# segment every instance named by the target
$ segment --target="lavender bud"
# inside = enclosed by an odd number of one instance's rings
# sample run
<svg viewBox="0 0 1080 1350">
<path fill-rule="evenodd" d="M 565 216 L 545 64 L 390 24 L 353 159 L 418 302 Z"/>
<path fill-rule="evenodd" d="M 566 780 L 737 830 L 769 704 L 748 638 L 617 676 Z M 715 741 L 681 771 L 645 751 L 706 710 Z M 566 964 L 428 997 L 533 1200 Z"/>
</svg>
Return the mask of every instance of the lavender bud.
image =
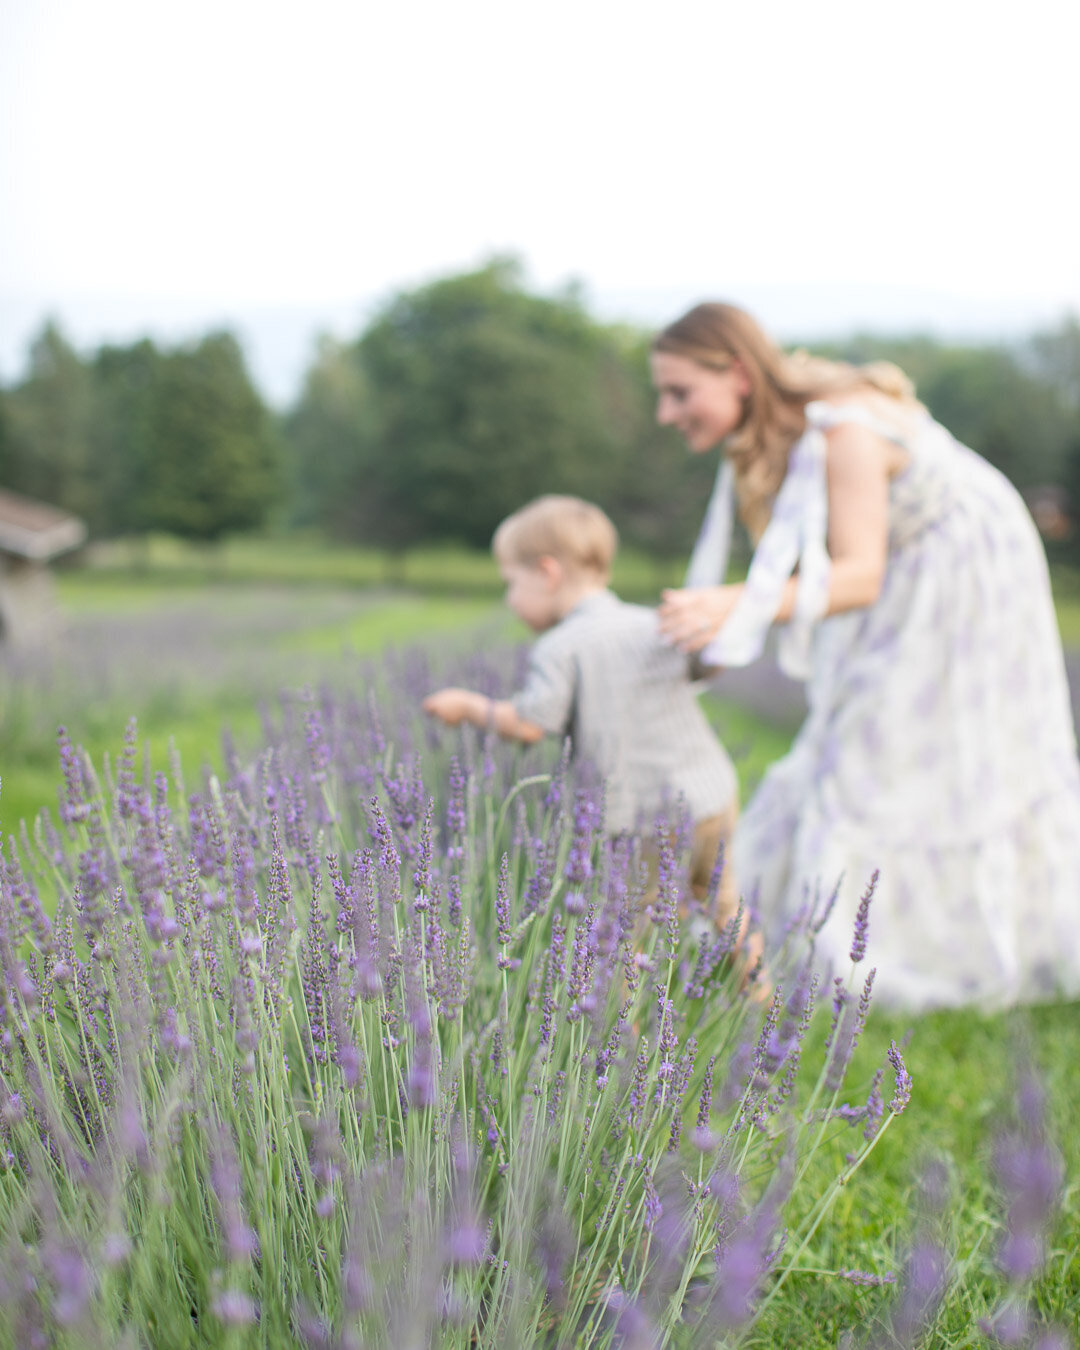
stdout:
<svg viewBox="0 0 1080 1350">
<path fill-rule="evenodd" d="M 889 1110 L 895 1114 L 901 1113 L 909 1102 L 912 1088 L 912 1080 L 908 1072 L 901 1053 L 894 1040 L 887 1054 L 890 1063 L 894 1070 L 894 1095 L 889 1104 Z"/>
<path fill-rule="evenodd" d="M 864 958 L 867 944 L 869 908 L 879 879 L 879 870 L 874 870 L 868 885 L 860 900 L 858 905 L 854 929 L 853 942 L 850 954 L 851 961 L 856 964 Z"/>
<path fill-rule="evenodd" d="M 213 1301 L 212 1310 L 219 1319 L 228 1326 L 238 1326 L 249 1325 L 255 1322 L 257 1317 L 256 1306 L 250 1295 L 236 1290 L 226 1290 L 218 1294 Z"/>
</svg>

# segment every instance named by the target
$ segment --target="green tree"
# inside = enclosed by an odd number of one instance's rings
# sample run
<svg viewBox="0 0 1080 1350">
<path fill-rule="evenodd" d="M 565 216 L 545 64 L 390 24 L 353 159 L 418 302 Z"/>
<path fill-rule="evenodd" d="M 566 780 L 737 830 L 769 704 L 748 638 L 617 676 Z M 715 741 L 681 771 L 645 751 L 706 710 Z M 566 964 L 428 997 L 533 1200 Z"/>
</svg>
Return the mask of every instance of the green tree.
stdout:
<svg viewBox="0 0 1080 1350">
<path fill-rule="evenodd" d="M 1069 315 L 1055 328 L 1036 334 L 1031 341 L 1031 364 L 1036 373 L 1056 390 L 1072 414 L 1080 417 L 1080 317 Z"/>
<path fill-rule="evenodd" d="M 356 350 L 375 397 L 377 435 L 355 479 L 358 517 L 366 535 L 392 545 L 442 537 L 484 546 L 499 520 L 524 500 L 542 492 L 565 491 L 595 497 L 616 470 L 619 445 L 611 414 L 611 386 L 623 375 L 609 343 L 572 299 L 547 299 L 525 293 L 515 265 L 500 260 L 477 272 L 441 281 L 393 301 L 362 337 Z"/>
<path fill-rule="evenodd" d="M 1038 333 L 1031 340 L 1029 356 L 1033 370 L 1056 391 L 1065 409 L 1069 425 L 1060 481 L 1065 491 L 1068 512 L 1072 525 L 1070 534 L 1064 539 L 1049 545 L 1051 559 L 1067 560 L 1075 566 L 1080 562 L 1080 320 L 1074 314 L 1065 318 L 1057 328 Z"/>
<path fill-rule="evenodd" d="M 13 451 L 10 427 L 10 414 L 8 408 L 8 397 L 5 391 L 0 387 L 0 486 L 9 486 L 12 482 L 12 461 Z"/>
<path fill-rule="evenodd" d="M 164 358 L 148 338 L 129 347 L 103 346 L 96 354 L 92 368 L 99 413 L 91 434 L 95 466 L 108 507 L 108 529 L 112 534 L 144 530 L 147 524 L 142 514 L 157 452 L 156 438 L 155 403 Z"/>
<path fill-rule="evenodd" d="M 654 426 L 645 339 L 630 330 L 600 325 L 588 316 L 574 287 L 554 298 L 528 294 L 514 262 L 498 259 L 478 271 L 445 279 L 392 299 L 351 347 L 323 342 L 300 404 L 286 424 L 295 471 L 310 482 L 296 497 L 306 519 L 318 519 L 353 537 L 397 549 L 422 540 L 452 539 L 485 547 L 498 521 L 529 498 L 545 492 L 570 492 L 593 499 L 610 511 L 627 540 L 663 552 L 688 552 L 715 466 L 689 462 L 683 450 Z"/>
<path fill-rule="evenodd" d="M 359 467 L 369 458 L 377 435 L 375 410 L 369 379 L 355 347 L 324 336 L 318 343 L 315 361 L 307 373 L 303 393 L 297 406 L 285 419 L 283 430 L 289 449 L 291 523 L 302 526 L 321 525 L 346 538 L 358 531 L 355 497 L 362 489 L 357 480 Z"/>
<path fill-rule="evenodd" d="M 282 469 L 279 440 L 271 418 L 249 379 L 239 346 L 229 333 L 208 335 L 195 346 L 171 351 L 153 362 L 153 378 L 144 420 L 129 444 L 136 446 L 136 480 L 125 518 L 137 528 L 164 530 L 195 539 L 214 541 L 226 533 L 262 526 L 282 497 Z"/>
<path fill-rule="evenodd" d="M 8 487 L 57 505 L 86 519 L 93 528 L 101 528 L 108 513 L 93 463 L 91 431 L 96 412 L 95 393 L 89 369 L 52 320 L 31 344 L 27 377 L 7 395 L 7 418 L 5 470 Z"/>
</svg>

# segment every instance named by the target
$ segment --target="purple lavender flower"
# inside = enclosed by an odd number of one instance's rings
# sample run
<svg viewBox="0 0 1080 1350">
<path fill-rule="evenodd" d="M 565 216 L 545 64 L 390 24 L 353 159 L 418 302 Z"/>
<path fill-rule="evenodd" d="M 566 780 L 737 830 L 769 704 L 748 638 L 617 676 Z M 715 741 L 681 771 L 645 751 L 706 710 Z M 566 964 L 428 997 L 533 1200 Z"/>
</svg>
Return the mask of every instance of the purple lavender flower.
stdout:
<svg viewBox="0 0 1080 1350">
<path fill-rule="evenodd" d="M 823 907 L 819 910 L 820 894 L 815 894 L 813 905 L 811 906 L 809 920 L 809 930 L 812 935 L 816 935 L 822 930 L 829 918 L 837 902 L 844 877 L 842 872 L 837 879 L 833 889 Z"/>
<path fill-rule="evenodd" d="M 901 1113 L 909 1102 L 912 1088 L 912 1079 L 908 1072 L 900 1050 L 893 1040 L 887 1053 L 888 1059 L 894 1070 L 894 1094 L 889 1104 L 889 1110 L 895 1114 Z"/>
<path fill-rule="evenodd" d="M 708 1061 L 699 1098 L 699 1106 L 697 1118 L 697 1131 L 707 1131 L 710 1119 L 714 1073 L 716 1056 L 712 1055 Z"/>
<path fill-rule="evenodd" d="M 82 751 L 73 746 L 65 727 L 60 726 L 57 733 L 61 768 L 64 781 L 64 796 L 60 799 L 59 811 L 60 819 L 68 825 L 86 820 L 91 811 L 91 804 L 88 799 L 89 785 L 86 775 Z"/>
<path fill-rule="evenodd" d="M 554 849 L 545 838 L 541 838 L 535 841 L 535 871 L 528 884 L 522 908 L 523 916 L 543 910 L 551 895 L 554 876 Z"/>
<path fill-rule="evenodd" d="M 423 788 L 418 779 L 418 765 L 410 766 L 399 762 L 393 775 L 384 774 L 382 780 L 391 808 L 393 818 L 405 857 L 412 859 L 416 854 L 416 845 L 413 839 L 413 832 L 423 807 Z"/>
<path fill-rule="evenodd" d="M 223 1132 L 218 1135 L 217 1146 L 211 1168 L 211 1178 L 221 1220 L 226 1257 L 231 1262 L 242 1262 L 250 1259 L 257 1251 L 257 1237 L 253 1229 L 247 1224 L 242 1207 L 240 1170 L 233 1141 Z"/>
<path fill-rule="evenodd" d="M 838 976 L 833 979 L 833 1016 L 824 1045 L 826 1051 L 831 1050 L 846 1007 L 849 1001 L 849 996 L 844 986 L 844 981 L 842 977 Z"/>
<path fill-rule="evenodd" d="M 646 1173 L 644 1180 L 644 1225 L 647 1232 L 652 1232 L 662 1215 L 664 1207 L 656 1187 L 654 1179 L 650 1173 Z"/>
<path fill-rule="evenodd" d="M 446 811 L 446 827 L 452 842 L 461 838 L 468 831 L 465 799 L 467 780 L 456 754 L 450 759 L 449 780 L 449 795 Z"/>
<path fill-rule="evenodd" d="M 874 1138 L 880 1125 L 884 1110 L 881 1086 L 884 1075 L 884 1068 L 879 1068 L 875 1073 L 865 1108 L 865 1115 L 864 1138 L 869 1142 Z"/>
<path fill-rule="evenodd" d="M 856 964 L 864 958 L 867 944 L 869 912 L 870 906 L 879 878 L 879 871 L 875 870 L 859 902 L 856 915 L 850 958 Z"/>
<path fill-rule="evenodd" d="M 1062 1159 L 1045 1132 L 1041 1086 L 1031 1070 L 1022 1070 L 1018 1089 L 1018 1125 L 998 1134 L 994 1149 L 994 1169 L 1007 1203 L 1007 1232 L 997 1257 L 1002 1269 L 1013 1285 L 1026 1283 L 1036 1276 L 1045 1264 L 1047 1230 L 1061 1198 L 1064 1175 Z"/>
<path fill-rule="evenodd" d="M 435 1067 L 433 1062 L 431 1038 L 429 1033 L 417 1037 L 408 1071 L 408 1084 L 409 1104 L 419 1110 L 434 1105 L 437 1089 Z"/>
<path fill-rule="evenodd" d="M 321 711 L 314 701 L 314 697 L 310 690 L 304 690 L 301 696 L 307 706 L 305 716 L 305 741 L 309 759 L 312 784 L 321 785 L 326 781 L 328 769 L 332 759 L 332 750 L 326 734 Z"/>
<path fill-rule="evenodd" d="M 331 1052 L 329 1018 L 329 975 L 326 940 L 320 898 L 320 886 L 316 884 L 312 894 L 308 926 L 303 940 L 302 959 L 302 979 L 305 1004 L 308 1020 L 310 1054 L 317 1063 L 326 1063 Z"/>
<path fill-rule="evenodd" d="M 565 1301 L 565 1272 L 573 1260 L 575 1243 L 573 1231 L 568 1221 L 558 1194 L 554 1192 L 547 1197 L 538 1222 L 535 1240 L 535 1252 L 544 1275 L 545 1289 L 549 1300 L 556 1309 L 561 1309 Z M 620 1178 L 616 1188 L 617 1194 L 612 1204 L 616 1206 L 623 1190 L 624 1179 Z"/>
<path fill-rule="evenodd" d="M 117 760 L 116 787 L 115 802 L 118 815 L 123 820 L 128 820 L 135 816 L 141 804 L 141 796 L 136 781 L 134 767 L 137 750 L 137 726 L 136 719 L 130 718 L 124 732 L 122 751 Z"/>
<path fill-rule="evenodd" d="M 615 1287 L 608 1294 L 606 1300 L 607 1311 L 614 1316 L 615 1323 L 613 1344 L 623 1350 L 654 1350 L 659 1342 L 658 1331 L 639 1300 L 627 1295 L 620 1287 Z"/>
<path fill-rule="evenodd" d="M 498 939 L 504 947 L 510 943 L 512 935 L 511 930 L 510 903 L 510 881 L 509 856 L 504 851 L 500 864 L 495 903 Z M 499 964 L 502 965 L 502 957 Z"/>
<path fill-rule="evenodd" d="M 42 1260 L 53 1282 L 55 1291 L 52 1307 L 53 1315 L 60 1326 L 69 1326 L 79 1321 L 88 1310 L 93 1291 L 93 1283 L 91 1271 L 83 1255 L 72 1242 L 50 1241 L 43 1246 Z"/>
<path fill-rule="evenodd" d="M 447 1236 L 447 1257 L 450 1263 L 456 1265 L 477 1265 L 483 1261 L 487 1247 L 487 1233 L 485 1227 L 472 1215 L 466 1217 L 452 1228 Z"/>
<path fill-rule="evenodd" d="M 416 866 L 413 876 L 413 882 L 417 895 L 415 908 L 419 909 L 428 907 L 428 899 L 433 889 L 432 866 L 432 837 L 433 829 L 434 799 L 428 798 L 422 824 Z"/>
<path fill-rule="evenodd" d="M 334 898 L 334 908 L 335 928 L 338 933 L 344 935 L 352 931 L 358 911 L 356 890 L 347 884 L 341 873 L 340 863 L 336 854 L 331 852 L 327 856 L 327 866 Z"/>
<path fill-rule="evenodd" d="M 751 1315 L 761 1282 L 765 1274 L 765 1256 L 762 1235 L 756 1222 L 746 1221 L 718 1254 L 716 1275 L 709 1293 L 709 1302 L 706 1315 L 709 1322 L 718 1329 L 733 1329 L 745 1323 Z"/>
<path fill-rule="evenodd" d="M 573 833 L 570 851 L 564 869 L 564 875 L 571 890 L 584 886 L 593 874 L 592 847 L 595 833 L 602 821 L 602 809 L 594 792 L 580 787 L 575 793 L 573 815 Z"/>
<path fill-rule="evenodd" d="M 447 886 L 447 901 L 448 917 L 451 924 L 456 927 L 461 923 L 462 910 L 461 877 L 455 874 L 448 879 Z"/>
<path fill-rule="evenodd" d="M 257 1311 L 255 1303 L 250 1295 L 238 1290 L 230 1289 L 222 1291 L 213 1298 L 212 1307 L 214 1314 L 224 1323 L 229 1326 L 241 1326 L 253 1324 L 257 1319 Z"/>
<path fill-rule="evenodd" d="M 876 1287 L 895 1284 L 896 1280 L 895 1274 L 891 1272 L 880 1274 L 851 1269 L 839 1272 L 840 1277 L 855 1285 L 863 1287 Z"/>
<path fill-rule="evenodd" d="M 1032 1325 L 1031 1313 L 1024 1302 L 1013 1299 L 1004 1304 L 991 1318 L 981 1318 L 978 1323 L 979 1329 L 996 1344 L 1008 1347 L 1028 1344 Z"/>
<path fill-rule="evenodd" d="M 790 1192 L 794 1176 L 794 1158 L 788 1148 L 781 1156 L 772 1179 L 755 1208 L 729 1227 L 737 1212 L 739 1193 L 738 1177 L 723 1167 L 717 1169 L 709 1183 L 709 1189 L 720 1201 L 723 1239 L 715 1250 L 716 1272 L 703 1315 L 706 1325 L 714 1332 L 737 1328 L 750 1317 L 762 1282 L 786 1242 L 786 1234 L 781 1234 L 779 1244 L 776 1240 L 781 1212 Z"/>
<path fill-rule="evenodd" d="M 592 995 L 592 987 L 595 964 L 595 910 L 591 908 L 586 916 L 579 920 L 575 928 L 569 975 L 566 984 L 570 1007 L 567 1014 L 568 1020 L 574 1021 L 579 1019 L 583 1012 L 589 1011 L 588 1001 Z"/>
<path fill-rule="evenodd" d="M 876 974 L 876 967 L 869 971 L 857 1006 L 853 1009 L 844 990 L 837 983 L 833 1006 L 840 1011 L 830 1034 L 832 1045 L 826 1084 L 830 1091 L 837 1091 L 842 1084 L 869 1012 L 873 984 Z"/>
<path fill-rule="evenodd" d="M 916 1242 L 909 1253 L 898 1279 L 899 1297 L 891 1316 L 892 1338 L 887 1345 L 914 1346 L 931 1324 L 944 1297 L 948 1284 L 949 1263 L 946 1251 L 937 1243 L 923 1235 Z"/>
<path fill-rule="evenodd" d="M 571 755 L 571 742 L 568 736 L 563 742 L 560 759 L 556 768 L 552 773 L 544 800 L 544 807 L 550 811 L 557 811 L 562 802 L 562 795 Z"/>
</svg>

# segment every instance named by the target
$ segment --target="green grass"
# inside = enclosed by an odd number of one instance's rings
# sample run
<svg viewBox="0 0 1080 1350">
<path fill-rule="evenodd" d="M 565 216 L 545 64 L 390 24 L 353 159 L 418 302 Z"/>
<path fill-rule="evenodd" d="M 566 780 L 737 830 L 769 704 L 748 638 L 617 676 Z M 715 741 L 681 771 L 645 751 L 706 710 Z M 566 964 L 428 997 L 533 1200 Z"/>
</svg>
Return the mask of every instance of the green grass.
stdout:
<svg viewBox="0 0 1080 1350">
<path fill-rule="evenodd" d="M 1068 647 L 1080 647 L 1080 570 L 1064 566 L 1055 566 L 1051 572 L 1056 612 L 1064 644 Z"/>
<path fill-rule="evenodd" d="M 873 1012 L 849 1073 L 849 1083 L 865 1090 L 890 1039 L 901 1043 L 915 1084 L 910 1105 L 837 1201 L 801 1264 L 808 1270 L 864 1269 L 879 1274 L 896 1272 L 921 1220 L 930 1223 L 918 1181 L 929 1161 L 945 1162 L 951 1191 L 946 1215 L 931 1226 L 952 1255 L 951 1285 L 926 1344 L 935 1348 L 986 1345 L 977 1321 L 994 1313 L 1004 1286 L 994 1258 L 1004 1232 L 1004 1202 L 992 1168 L 993 1135 L 1009 1120 L 1020 1065 L 1034 1063 L 1046 1087 L 1049 1130 L 1063 1153 L 1067 1179 L 1064 1201 L 1051 1234 L 1049 1266 L 1033 1290 L 1038 1313 L 1080 1337 L 1080 1140 L 1074 1124 L 1080 1100 L 1074 1065 L 1080 1060 L 1080 1004 L 1054 1004 L 992 1016 L 964 1010 L 912 1016 Z M 808 1275 L 796 1281 L 790 1297 L 763 1319 L 753 1346 L 816 1350 L 834 1347 L 841 1332 L 855 1326 L 883 1331 L 894 1293 Z M 822 1186 L 861 1136 L 857 1128 L 840 1127 L 813 1174 Z M 805 1059 L 817 1063 L 815 1045 L 825 1030 L 819 1017 Z M 799 1199 L 812 1203 L 816 1186 L 810 1183 Z"/>
<path fill-rule="evenodd" d="M 163 535 L 97 543 L 86 557 L 87 566 L 66 572 L 66 583 L 71 590 L 83 585 L 93 594 L 104 577 L 115 579 L 119 587 L 205 586 L 223 582 L 325 587 L 389 587 L 427 593 L 499 597 L 503 586 L 490 553 L 451 545 L 418 547 L 396 555 L 347 545 L 330 543 L 317 537 L 293 534 L 281 537 L 239 536 L 215 545 L 197 545 Z M 681 584 L 685 560 L 657 560 L 631 550 L 621 550 L 616 560 L 613 585 L 625 598 L 652 602 L 663 588 Z"/>
</svg>

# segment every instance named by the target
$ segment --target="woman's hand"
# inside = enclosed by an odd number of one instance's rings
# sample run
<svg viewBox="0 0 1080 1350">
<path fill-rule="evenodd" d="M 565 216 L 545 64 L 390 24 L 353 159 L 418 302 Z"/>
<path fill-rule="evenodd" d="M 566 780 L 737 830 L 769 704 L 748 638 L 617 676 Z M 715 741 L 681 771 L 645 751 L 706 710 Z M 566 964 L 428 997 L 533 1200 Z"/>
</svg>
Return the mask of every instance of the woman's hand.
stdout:
<svg viewBox="0 0 1080 1350">
<path fill-rule="evenodd" d="M 730 614 L 741 594 L 742 586 L 738 584 L 663 591 L 659 612 L 660 630 L 662 635 L 682 652 L 698 653 L 713 640 Z"/>
</svg>

